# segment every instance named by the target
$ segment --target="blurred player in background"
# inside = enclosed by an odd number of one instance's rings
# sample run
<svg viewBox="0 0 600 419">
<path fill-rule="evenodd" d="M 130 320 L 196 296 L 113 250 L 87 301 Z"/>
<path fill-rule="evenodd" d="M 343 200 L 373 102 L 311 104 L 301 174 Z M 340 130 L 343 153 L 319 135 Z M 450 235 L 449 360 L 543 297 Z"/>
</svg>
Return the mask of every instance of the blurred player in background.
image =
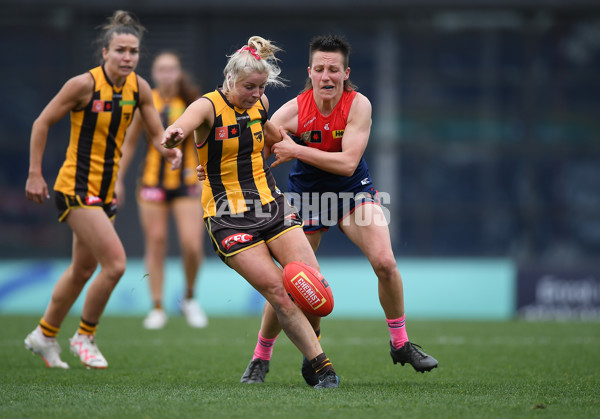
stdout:
<svg viewBox="0 0 600 419">
<path fill-rule="evenodd" d="M 25 186 L 28 199 L 40 204 L 50 197 L 42 172 L 42 161 L 49 129 L 69 112 L 71 117 L 71 136 L 65 159 L 54 186 L 56 204 L 59 212 L 59 221 L 68 223 L 73 232 L 72 262 L 55 285 L 50 302 L 38 326 L 25 339 L 25 347 L 41 356 L 48 367 L 70 368 L 60 357 L 60 347 L 56 339 L 63 320 L 100 263 L 100 271 L 87 289 L 79 328 L 70 340 L 70 349 L 86 367 L 106 368 L 108 363 L 97 347 L 95 336 L 97 326 L 103 311 L 114 288 L 125 271 L 126 255 L 113 223 L 116 212 L 116 197 L 114 189 L 125 131 L 131 122 L 134 112 L 138 110 L 155 145 L 175 168 L 181 164 L 181 150 L 166 150 L 160 145 L 163 128 L 152 99 L 152 93 L 148 82 L 134 73 L 139 57 L 140 43 L 145 29 L 134 16 L 124 11 L 116 11 L 104 27 L 101 39 L 101 65 L 68 80 L 33 123 L 31 135 L 29 175 Z"/>
<path fill-rule="evenodd" d="M 138 182 L 137 200 L 142 227 L 145 238 L 145 263 L 148 271 L 153 307 L 143 322 L 143 326 L 148 329 L 162 329 L 167 321 L 167 314 L 163 307 L 163 287 L 168 238 L 169 213 L 173 213 L 179 239 L 186 282 L 186 292 L 180 304 L 180 308 L 190 326 L 197 328 L 207 327 L 208 320 L 200 304 L 194 299 L 196 280 L 204 256 L 203 241 L 202 208 L 200 200 L 201 186 L 196 177 L 195 168 L 198 162 L 193 136 L 188 136 L 179 147 L 183 154 L 182 168 L 177 170 L 170 170 L 168 163 L 154 147 L 148 146 Z M 200 94 L 199 89 L 191 83 L 188 75 L 182 70 L 180 59 L 174 52 L 162 52 L 154 58 L 151 72 L 154 85 L 153 94 L 154 103 L 160 114 L 165 127 L 173 123 Z M 130 163 L 134 156 L 137 143 L 143 128 L 141 117 L 137 112 L 127 133 L 122 149 L 123 153 L 117 185 L 119 205 L 123 205 L 125 190 L 123 182 Z"/>
<path fill-rule="evenodd" d="M 273 259 L 283 265 L 298 260 L 318 269 L 316 257 L 300 227 L 302 223 L 299 216 L 286 200 L 278 188 L 262 154 L 269 102 L 263 91 L 268 84 L 281 85 L 280 72 L 275 54 L 279 49 L 269 41 L 259 37 L 251 37 L 247 44 L 230 56 L 224 71 L 224 84 L 190 105 L 179 119 L 165 131 L 164 145 L 172 148 L 194 131 L 200 164 L 207 170 L 203 185 L 202 200 L 205 223 L 214 248 L 223 261 L 243 277 L 269 301 L 275 321 L 304 355 L 317 377 L 315 384 L 316 389 L 338 387 L 339 379 L 329 359 L 324 353 L 309 321 L 288 296 L 283 285 L 282 270 Z"/>
<path fill-rule="evenodd" d="M 403 284 L 392 249 L 389 229 L 363 156 L 370 134 L 372 109 L 369 100 L 357 91 L 349 79 L 350 71 L 349 63 L 350 45 L 339 36 L 322 36 L 312 40 L 309 53 L 308 79 L 304 91 L 274 113 L 270 121 L 280 132 L 271 148 L 276 158 L 271 167 L 296 158 L 289 175 L 288 186 L 293 205 L 300 210 L 304 223 L 304 231 L 315 252 L 324 233 L 329 227 L 328 219 L 336 222 L 341 230 L 367 257 L 378 279 L 379 299 L 385 314 L 390 336 L 390 353 L 394 363 L 409 363 L 419 372 L 429 371 L 437 366 L 437 361 L 420 350 L 418 346 L 409 341 L 405 326 Z M 241 381 L 247 383 L 263 382 L 268 369 L 274 342 L 281 329 L 272 307 L 266 301 L 257 344 L 253 358 Z M 309 362 L 304 358 L 301 374 L 309 385 L 314 385 L 317 379 Z M 322 194 L 333 192 L 338 195 L 338 200 L 330 207 L 322 207 Z M 309 318 L 320 339 L 320 317 Z M 268 137 L 266 147 L 267 154 L 273 138 Z M 291 133 L 297 139 L 293 141 L 287 133 Z M 315 212 L 307 210 L 316 207 L 321 207 Z"/>
</svg>

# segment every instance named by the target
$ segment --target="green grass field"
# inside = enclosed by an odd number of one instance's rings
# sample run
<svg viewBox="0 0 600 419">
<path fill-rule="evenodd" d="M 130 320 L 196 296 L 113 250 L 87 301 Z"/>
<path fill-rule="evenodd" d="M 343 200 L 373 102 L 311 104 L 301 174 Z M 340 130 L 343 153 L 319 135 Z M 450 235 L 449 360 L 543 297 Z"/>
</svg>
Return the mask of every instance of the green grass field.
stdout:
<svg viewBox="0 0 600 419">
<path fill-rule="evenodd" d="M 243 385 L 238 382 L 252 354 L 259 324 L 259 318 L 212 318 L 208 329 L 190 330 L 181 317 L 172 317 L 164 330 L 152 331 L 142 330 L 140 318 L 103 317 L 98 334 L 98 344 L 109 363 L 108 370 L 87 370 L 68 352 L 68 340 L 77 326 L 78 318 L 68 317 L 58 338 L 64 351 L 62 358 L 70 364 L 71 370 L 48 369 L 40 358 L 24 349 L 23 339 L 39 320 L 39 316 L 0 316 L 0 418 L 62 418 L 77 417 L 136 418 L 227 417 L 295 417 L 359 418 L 374 417 L 434 418 L 508 418 L 515 417 L 588 418 L 600 416 L 600 325 L 596 323 L 564 323 L 408 321 L 408 336 L 440 361 L 439 368 L 421 375 L 408 366 L 393 365 L 388 352 L 388 332 L 383 320 L 347 320 L 329 319 L 324 322 L 322 344 L 341 378 L 340 389 L 316 390 L 305 385 L 299 371 L 302 357 L 283 333 L 278 340 L 266 383 L 262 385 Z"/>
</svg>

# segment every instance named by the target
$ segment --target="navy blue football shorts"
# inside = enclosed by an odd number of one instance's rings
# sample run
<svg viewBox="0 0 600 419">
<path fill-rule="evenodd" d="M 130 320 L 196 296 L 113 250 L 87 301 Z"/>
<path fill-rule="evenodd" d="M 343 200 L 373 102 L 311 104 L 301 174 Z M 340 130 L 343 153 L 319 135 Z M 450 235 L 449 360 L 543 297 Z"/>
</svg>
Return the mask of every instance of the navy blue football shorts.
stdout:
<svg viewBox="0 0 600 419">
<path fill-rule="evenodd" d="M 369 181 L 366 185 L 359 184 L 354 190 L 342 192 L 308 192 L 294 189 L 292 184 L 289 185 L 291 190 L 285 195 L 290 199 L 290 203 L 297 209 L 304 222 L 303 228 L 305 233 L 313 233 L 319 231 L 328 231 L 330 227 L 337 225 L 347 216 L 353 213 L 357 207 L 366 204 L 380 204 L 377 191 Z"/>
</svg>

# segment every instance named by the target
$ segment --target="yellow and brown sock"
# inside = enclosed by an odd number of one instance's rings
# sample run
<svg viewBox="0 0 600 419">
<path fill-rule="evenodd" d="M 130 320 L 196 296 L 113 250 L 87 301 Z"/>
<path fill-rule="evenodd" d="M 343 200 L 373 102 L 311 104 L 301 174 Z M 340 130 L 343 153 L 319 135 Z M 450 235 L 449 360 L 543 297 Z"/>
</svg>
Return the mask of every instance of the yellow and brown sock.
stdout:
<svg viewBox="0 0 600 419">
<path fill-rule="evenodd" d="M 96 324 L 88 322 L 81 318 L 79 327 L 78 332 L 78 334 L 87 335 L 95 335 L 96 330 L 97 326 L 97 322 Z"/>
<path fill-rule="evenodd" d="M 56 337 L 60 329 L 61 328 L 57 327 L 51 325 L 45 321 L 43 317 L 42 317 L 39 323 L 42 332 L 45 337 L 54 338 Z"/>
<path fill-rule="evenodd" d="M 313 368 L 317 375 L 319 376 L 327 371 L 331 371 L 335 373 L 333 366 L 329 358 L 323 353 L 322 353 L 310 361 Z"/>
</svg>

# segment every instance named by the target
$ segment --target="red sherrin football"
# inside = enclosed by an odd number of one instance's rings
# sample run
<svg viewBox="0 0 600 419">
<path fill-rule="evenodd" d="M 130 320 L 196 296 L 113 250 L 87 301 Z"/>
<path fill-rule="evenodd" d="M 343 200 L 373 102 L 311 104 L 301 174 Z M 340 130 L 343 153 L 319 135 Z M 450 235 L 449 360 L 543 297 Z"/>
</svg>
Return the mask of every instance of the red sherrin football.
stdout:
<svg viewBox="0 0 600 419">
<path fill-rule="evenodd" d="M 284 267 L 283 274 L 283 280 L 285 289 L 292 300 L 306 313 L 322 317 L 326 316 L 332 312 L 334 305 L 334 301 L 331 289 L 329 285 L 321 273 L 317 270 L 299 261 L 294 261 L 289 263 Z"/>
</svg>

